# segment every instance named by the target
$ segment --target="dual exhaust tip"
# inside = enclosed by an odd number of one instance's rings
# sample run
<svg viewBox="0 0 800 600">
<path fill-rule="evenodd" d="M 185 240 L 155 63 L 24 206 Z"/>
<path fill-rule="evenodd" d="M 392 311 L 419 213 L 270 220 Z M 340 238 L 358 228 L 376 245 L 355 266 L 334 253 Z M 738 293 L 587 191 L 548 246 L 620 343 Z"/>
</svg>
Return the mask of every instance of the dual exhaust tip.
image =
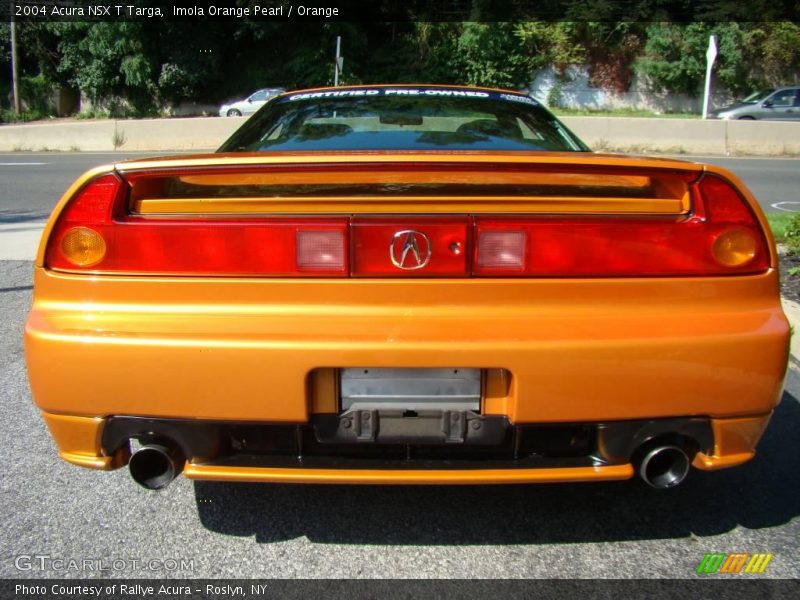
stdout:
<svg viewBox="0 0 800 600">
<path fill-rule="evenodd" d="M 648 447 L 642 456 L 638 464 L 637 472 L 641 479 L 649 486 L 656 489 L 666 489 L 674 487 L 683 482 L 690 470 L 691 461 L 686 451 L 680 446 L 673 444 L 661 444 Z"/>
<path fill-rule="evenodd" d="M 162 490 L 182 471 L 185 459 L 179 447 L 166 443 L 151 443 L 142 446 L 130 457 L 129 470 L 132 478 L 141 486 L 150 490 Z M 660 444 L 651 446 L 644 453 L 638 463 L 637 473 L 646 484 L 656 489 L 667 489 L 679 485 L 688 474 L 691 464 L 690 458 L 683 448 L 674 444 Z"/>
<path fill-rule="evenodd" d="M 131 455 L 128 466 L 131 476 L 136 483 L 149 490 L 162 490 L 182 472 L 185 459 L 182 452 L 175 446 L 165 443 L 151 443 L 142 446 Z"/>
</svg>

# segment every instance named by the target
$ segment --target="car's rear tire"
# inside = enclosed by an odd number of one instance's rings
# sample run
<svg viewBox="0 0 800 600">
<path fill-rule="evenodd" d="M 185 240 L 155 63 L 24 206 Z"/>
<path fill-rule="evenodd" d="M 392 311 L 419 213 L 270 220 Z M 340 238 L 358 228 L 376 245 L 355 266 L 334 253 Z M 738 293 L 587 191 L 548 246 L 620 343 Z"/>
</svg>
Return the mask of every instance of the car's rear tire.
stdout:
<svg viewBox="0 0 800 600">
<path fill-rule="evenodd" d="M 231 109 L 226 112 L 228 117 L 241 117 L 242 115 L 241 111 L 237 109 Z"/>
</svg>

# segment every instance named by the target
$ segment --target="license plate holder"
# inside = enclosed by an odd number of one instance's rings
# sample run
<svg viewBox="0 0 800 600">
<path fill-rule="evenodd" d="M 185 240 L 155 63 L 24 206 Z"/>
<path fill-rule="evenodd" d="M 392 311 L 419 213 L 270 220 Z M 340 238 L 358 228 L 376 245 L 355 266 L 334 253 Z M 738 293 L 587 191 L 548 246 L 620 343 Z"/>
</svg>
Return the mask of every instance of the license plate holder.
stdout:
<svg viewBox="0 0 800 600">
<path fill-rule="evenodd" d="M 402 411 L 464 411 L 481 412 L 481 369 L 468 368 L 380 368 L 363 367 L 339 369 L 340 408 L 342 412 L 355 410 Z"/>
<path fill-rule="evenodd" d="M 364 368 L 344 368 L 339 370 L 339 414 L 319 414 L 312 417 L 316 439 L 322 443 L 361 443 L 431 445 L 453 444 L 476 445 L 491 445 L 501 443 L 505 437 L 509 419 L 503 416 L 485 416 L 481 414 L 482 370 L 473 368 Z"/>
</svg>

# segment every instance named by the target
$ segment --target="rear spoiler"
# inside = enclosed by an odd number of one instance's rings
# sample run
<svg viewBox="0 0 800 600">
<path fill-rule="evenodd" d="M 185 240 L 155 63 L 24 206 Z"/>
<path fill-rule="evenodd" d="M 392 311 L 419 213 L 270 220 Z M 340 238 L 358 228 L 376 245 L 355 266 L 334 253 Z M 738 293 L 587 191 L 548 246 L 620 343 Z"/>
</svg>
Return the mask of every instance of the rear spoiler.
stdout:
<svg viewBox="0 0 800 600">
<path fill-rule="evenodd" d="M 122 163 L 116 167 L 130 187 L 130 210 L 139 215 L 266 214 L 432 213 L 635 214 L 680 215 L 691 209 L 690 188 L 702 173 L 703 167 L 692 163 L 653 159 L 640 159 L 579 153 L 458 154 L 357 154 L 325 155 L 294 154 L 288 155 L 236 154 L 170 158 Z"/>
</svg>

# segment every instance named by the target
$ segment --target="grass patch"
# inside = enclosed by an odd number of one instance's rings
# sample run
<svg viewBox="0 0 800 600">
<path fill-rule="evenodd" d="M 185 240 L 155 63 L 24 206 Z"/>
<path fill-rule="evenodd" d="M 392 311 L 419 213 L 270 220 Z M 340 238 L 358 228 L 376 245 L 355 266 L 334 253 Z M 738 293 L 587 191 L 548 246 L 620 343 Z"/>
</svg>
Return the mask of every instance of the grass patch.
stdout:
<svg viewBox="0 0 800 600">
<path fill-rule="evenodd" d="M 0 112 L 0 122 L 11 123 L 23 123 L 33 121 L 37 121 L 49 118 L 49 115 L 39 110 L 35 109 L 21 112 L 20 114 L 16 114 L 13 109 L 2 109 Z"/>
<path fill-rule="evenodd" d="M 777 243 L 783 243 L 787 242 L 786 233 L 787 228 L 795 215 L 794 213 L 782 212 L 777 213 L 766 213 L 767 220 L 771 228 L 774 237 Z"/>
</svg>

